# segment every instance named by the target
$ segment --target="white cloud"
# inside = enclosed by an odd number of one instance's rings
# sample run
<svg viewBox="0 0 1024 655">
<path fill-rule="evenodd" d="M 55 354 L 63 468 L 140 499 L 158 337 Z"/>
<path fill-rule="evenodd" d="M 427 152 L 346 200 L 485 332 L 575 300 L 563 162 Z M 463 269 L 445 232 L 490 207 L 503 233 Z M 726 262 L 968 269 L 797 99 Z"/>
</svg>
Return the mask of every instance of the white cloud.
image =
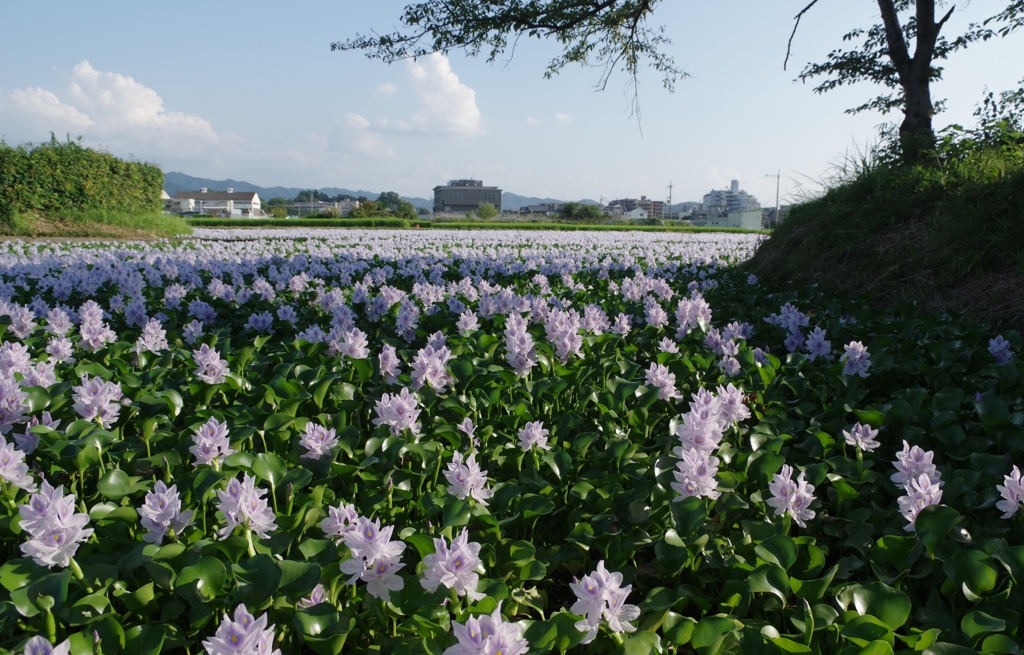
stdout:
<svg viewBox="0 0 1024 655">
<path fill-rule="evenodd" d="M 9 141 L 39 141 L 51 131 L 60 134 L 67 132 L 83 136 L 87 142 L 97 143 L 122 155 L 130 153 L 172 155 L 219 154 L 213 148 L 223 142 L 223 136 L 216 133 L 209 122 L 199 117 L 181 112 L 166 111 L 157 92 L 132 78 L 118 73 L 98 71 L 84 59 L 73 67 L 64 89 L 56 92 L 37 87 L 17 89 L 0 96 L 0 111 L 4 116 L 4 132 Z"/>
<path fill-rule="evenodd" d="M 556 113 L 551 116 L 537 117 L 527 117 L 526 120 L 527 124 L 531 126 L 536 127 L 551 123 L 560 124 L 565 124 L 573 122 L 575 118 L 569 114 L 561 113 Z"/>
<path fill-rule="evenodd" d="M 376 95 L 383 97 L 388 97 L 394 95 L 398 90 L 397 86 L 391 83 L 386 83 L 379 85 L 375 91 Z"/>
<path fill-rule="evenodd" d="M 452 69 L 447 57 L 434 52 L 417 62 L 409 61 L 407 65 L 417 103 L 417 110 L 409 120 L 399 123 L 399 127 L 422 132 L 435 132 L 463 136 L 474 136 L 481 133 L 481 114 L 476 102 L 476 92 L 461 82 Z"/>
</svg>

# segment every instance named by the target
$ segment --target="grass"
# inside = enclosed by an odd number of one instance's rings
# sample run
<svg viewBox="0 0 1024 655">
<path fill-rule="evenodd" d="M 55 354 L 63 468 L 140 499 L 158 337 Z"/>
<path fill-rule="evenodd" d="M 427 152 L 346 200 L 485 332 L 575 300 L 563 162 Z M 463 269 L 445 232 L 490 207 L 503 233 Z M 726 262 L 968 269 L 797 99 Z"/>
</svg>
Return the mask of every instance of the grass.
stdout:
<svg viewBox="0 0 1024 655">
<path fill-rule="evenodd" d="M 787 218 L 764 243 L 747 266 L 770 283 L 818 284 L 822 289 L 845 294 L 870 293 L 881 306 L 907 301 L 934 311 L 968 312 L 980 319 L 997 324 L 1024 320 L 1024 146 L 981 149 L 918 166 L 896 166 L 866 159 L 847 166 L 821 197 L 794 207 Z"/>
<path fill-rule="evenodd" d="M 191 227 L 179 217 L 156 212 L 143 214 L 102 210 L 88 210 L 82 212 L 48 215 L 32 212 L 17 215 L 11 224 L 0 224 L 0 236 L 27 238 L 58 238 L 144 239 L 173 238 L 191 233 Z"/>
</svg>

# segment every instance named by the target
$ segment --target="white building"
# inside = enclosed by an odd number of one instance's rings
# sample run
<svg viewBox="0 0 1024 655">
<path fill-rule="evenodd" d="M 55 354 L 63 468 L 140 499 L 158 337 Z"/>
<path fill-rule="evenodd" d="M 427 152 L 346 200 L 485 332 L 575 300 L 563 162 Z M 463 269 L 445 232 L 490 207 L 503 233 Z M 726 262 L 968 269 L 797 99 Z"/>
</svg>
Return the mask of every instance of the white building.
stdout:
<svg viewBox="0 0 1024 655">
<path fill-rule="evenodd" d="M 754 210 L 730 212 L 726 214 L 720 215 L 700 221 L 695 221 L 694 225 L 707 227 L 728 228 L 738 228 L 756 230 L 762 229 L 762 213 L 761 209 L 752 209 Z"/>
<path fill-rule="evenodd" d="M 759 201 L 753 196 L 740 189 L 738 180 L 732 180 L 729 189 L 721 190 L 713 190 L 703 197 L 702 212 L 710 219 L 719 217 L 731 212 L 743 212 L 761 208 Z"/>
<path fill-rule="evenodd" d="M 175 212 L 181 214 L 186 213 L 212 215 L 226 217 L 264 217 L 261 207 L 261 202 L 256 192 L 234 192 L 234 188 L 229 188 L 224 192 L 210 192 L 207 188 L 203 188 L 199 191 L 183 191 L 176 193 L 172 201 Z"/>
</svg>

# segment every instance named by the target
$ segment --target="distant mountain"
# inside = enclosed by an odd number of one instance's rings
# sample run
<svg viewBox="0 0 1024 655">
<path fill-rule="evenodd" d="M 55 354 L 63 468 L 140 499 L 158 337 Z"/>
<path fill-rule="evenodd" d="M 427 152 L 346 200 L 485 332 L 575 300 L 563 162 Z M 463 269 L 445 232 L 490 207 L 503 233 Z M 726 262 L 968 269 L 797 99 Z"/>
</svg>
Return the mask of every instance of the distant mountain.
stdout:
<svg viewBox="0 0 1024 655">
<path fill-rule="evenodd" d="M 236 191 L 257 192 L 263 201 L 276 197 L 292 199 L 299 193 L 314 187 L 261 187 L 248 182 L 229 179 L 225 180 L 215 180 L 190 176 L 179 172 L 165 172 L 164 177 L 164 189 L 172 198 L 178 191 L 196 191 L 204 187 L 212 190 L 223 191 L 229 187 Z M 516 210 L 529 205 L 566 202 L 559 199 L 522 196 L 509 192 L 502 192 L 502 209 L 507 210 Z M 326 188 L 321 187 L 317 190 L 330 196 L 345 194 L 357 197 L 376 199 L 381 192 L 330 187 Z M 401 197 L 416 207 L 432 210 L 433 206 L 432 198 Z M 595 201 L 588 199 L 578 201 L 587 204 L 600 204 Z"/>
<path fill-rule="evenodd" d="M 212 190 L 223 191 L 227 188 L 232 188 L 236 191 L 250 191 L 258 193 L 262 201 L 277 197 L 288 199 L 294 199 L 301 191 L 306 191 L 314 187 L 297 188 L 276 186 L 272 187 L 261 187 L 244 181 L 228 180 L 215 180 L 190 176 L 179 172 L 165 172 L 164 177 L 164 189 L 172 198 L 178 191 L 195 191 L 205 187 Z M 342 188 L 325 188 L 321 187 L 316 190 L 331 196 L 346 194 L 357 197 L 365 197 L 371 199 L 375 199 L 382 193 L 363 190 L 353 190 Z M 423 198 L 402 196 L 402 198 L 418 208 L 432 209 L 432 201 Z"/>
<path fill-rule="evenodd" d="M 521 196 L 510 192 L 503 192 L 502 197 L 502 206 L 503 210 L 516 210 L 531 205 L 555 203 L 564 203 L 568 201 L 558 199 Z M 596 201 L 589 199 L 584 199 L 577 201 L 586 204 L 592 204 L 596 205 L 601 204 Z"/>
</svg>

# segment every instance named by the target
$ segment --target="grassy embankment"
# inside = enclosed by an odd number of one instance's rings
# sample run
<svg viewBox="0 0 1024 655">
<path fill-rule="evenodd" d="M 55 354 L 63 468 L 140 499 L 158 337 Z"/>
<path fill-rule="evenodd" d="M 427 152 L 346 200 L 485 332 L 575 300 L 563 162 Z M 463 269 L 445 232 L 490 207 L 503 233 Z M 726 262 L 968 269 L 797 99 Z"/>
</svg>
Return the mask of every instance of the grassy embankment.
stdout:
<svg viewBox="0 0 1024 655">
<path fill-rule="evenodd" d="M 53 238 L 140 239 L 174 238 L 180 235 L 191 234 L 192 228 L 182 218 L 157 212 L 135 213 L 96 209 L 76 212 L 43 213 L 34 211 L 17 214 L 10 223 L 0 223 L 0 237 L 37 238 Z"/>
<path fill-rule="evenodd" d="M 816 284 L 824 291 L 849 295 L 867 293 L 881 306 L 894 306 L 906 301 L 932 311 L 966 313 L 977 319 L 1018 329 L 1024 319 L 1024 145 L 979 149 L 921 166 L 897 166 L 865 161 L 842 173 L 822 197 L 794 207 L 785 222 L 766 240 L 747 267 L 771 284 Z"/>
</svg>

